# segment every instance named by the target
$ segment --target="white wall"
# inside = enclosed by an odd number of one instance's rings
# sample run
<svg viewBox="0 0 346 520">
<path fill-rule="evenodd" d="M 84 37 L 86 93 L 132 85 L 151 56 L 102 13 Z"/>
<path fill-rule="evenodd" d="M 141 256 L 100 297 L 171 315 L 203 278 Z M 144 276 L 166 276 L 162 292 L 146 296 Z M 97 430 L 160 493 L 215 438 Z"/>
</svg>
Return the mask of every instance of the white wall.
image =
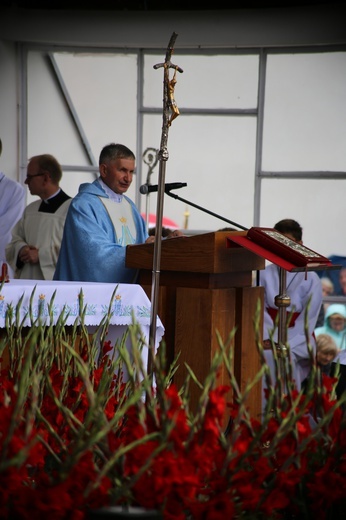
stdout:
<svg viewBox="0 0 346 520">
<path fill-rule="evenodd" d="M 24 42 L 41 45 L 65 46 L 92 49 L 112 48 L 121 49 L 140 47 L 158 49 L 158 54 L 165 50 L 173 31 L 179 34 L 174 48 L 255 48 L 261 46 L 285 47 L 290 46 L 308 46 L 346 43 L 346 31 L 341 3 L 299 8 L 259 9 L 198 12 L 95 12 L 51 11 L 3 10 L 0 14 L 0 136 L 4 148 L 0 163 L 0 168 L 13 178 L 19 179 L 18 110 L 19 95 L 18 64 L 16 53 L 16 42 Z M 346 246 L 337 231 L 326 249 L 319 247 L 321 236 L 329 234 L 330 225 L 328 212 L 325 221 L 317 224 L 309 209 L 309 204 L 316 205 L 308 188 L 309 181 L 299 181 L 306 196 L 307 205 L 294 205 L 294 192 L 289 197 L 292 202 L 292 214 L 281 215 L 280 199 L 276 198 L 276 207 L 270 206 L 273 195 L 266 187 L 270 181 L 266 181 L 263 190 L 267 208 L 271 207 L 271 212 L 265 212 L 261 226 L 271 226 L 277 219 L 297 215 L 307 233 L 307 245 L 325 254 L 330 253 L 346 254 Z M 208 200 L 202 203 L 195 193 L 189 196 L 181 191 L 181 195 L 219 213 Z M 227 217 L 246 225 L 251 225 L 250 221 L 238 218 L 232 207 Z M 201 70 L 197 81 L 206 82 L 208 78 L 208 71 Z M 345 212 L 339 208 L 337 223 L 344 221 Z M 289 190 L 285 190 L 284 200 L 287 204 Z M 178 137 L 178 133 L 171 138 L 171 146 Z M 167 180 L 184 181 L 183 176 Z M 337 181 L 341 183 L 340 192 L 343 188 L 343 181 Z"/>
<path fill-rule="evenodd" d="M 0 40 L 0 138 L 2 142 L 2 154 L 0 158 L 0 168 L 7 176 L 19 181 L 18 158 L 18 130 L 17 107 L 17 90 L 18 86 L 16 72 L 16 52 L 14 43 Z"/>
<path fill-rule="evenodd" d="M 16 53 L 16 42 L 28 42 L 32 43 L 89 47 L 115 47 L 119 48 L 146 47 L 165 49 L 173 32 L 178 33 L 175 48 L 233 47 L 280 46 L 324 44 L 328 43 L 339 44 L 346 42 L 346 27 L 341 3 L 336 2 L 308 7 L 233 10 L 217 11 L 165 11 L 161 12 L 157 11 L 76 11 L 32 10 L 13 8 L 0 8 L 0 137 L 3 143 L 3 152 L 0 162 L 0 166 L 10 177 L 19 179 L 18 118 L 18 99 L 17 94 L 19 86 Z M 200 81 L 204 81 L 203 70 Z"/>
</svg>

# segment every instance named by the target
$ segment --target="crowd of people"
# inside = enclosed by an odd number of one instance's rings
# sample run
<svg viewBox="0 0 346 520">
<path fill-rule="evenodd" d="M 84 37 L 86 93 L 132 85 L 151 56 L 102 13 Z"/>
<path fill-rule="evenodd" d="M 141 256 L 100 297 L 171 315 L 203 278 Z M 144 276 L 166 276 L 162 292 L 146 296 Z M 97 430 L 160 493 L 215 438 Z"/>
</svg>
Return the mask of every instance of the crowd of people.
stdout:
<svg viewBox="0 0 346 520">
<path fill-rule="evenodd" d="M 138 272 L 125 266 L 126 245 L 155 242 L 155 229 L 148 230 L 145 222 L 133 201 L 126 195 L 135 174 L 136 159 L 134 154 L 126 145 L 111 143 L 102 148 L 99 158 L 99 176 L 93 183 L 82 183 L 76 196 L 71 197 L 61 189 L 62 169 L 56 158 L 49 154 L 37 155 L 29 159 L 25 182 L 31 194 L 39 198 L 25 207 L 25 191 L 19 183 L 10 180 L 0 172 L 0 214 L 2 222 L 0 238 L 0 263 L 6 262 L 11 276 L 24 279 L 100 282 L 107 283 L 136 283 Z M 321 278 L 316 272 L 287 272 L 286 289 L 290 302 L 287 312 L 287 339 L 290 349 L 290 358 L 293 377 L 299 390 L 304 386 L 311 369 L 311 358 L 307 348 L 306 327 L 306 314 L 307 310 L 309 339 L 322 373 L 330 375 L 341 374 L 337 389 L 338 396 L 346 390 L 346 305 L 322 300 L 328 296 L 346 294 L 346 267 L 340 269 L 338 285 L 325 272 Z M 259 284 L 264 287 L 264 299 L 263 342 L 265 359 L 270 368 L 272 378 L 275 382 L 273 346 L 278 344 L 278 327 L 276 299 L 280 288 L 280 274 L 278 265 L 270 264 L 259 274 Z M 302 244 L 302 227 L 293 219 L 283 219 L 273 227 L 294 242 Z M 183 235 L 179 230 L 175 232 L 162 228 L 163 239 Z"/>
<path fill-rule="evenodd" d="M 319 315 L 323 315 L 323 321 L 318 323 L 314 332 L 318 341 L 322 337 L 327 336 L 334 345 L 336 349 L 336 353 L 328 366 L 327 374 L 333 377 L 337 376 L 338 381 L 336 387 L 336 395 L 339 399 L 346 390 L 346 304 L 337 302 L 333 302 L 333 296 L 340 297 L 346 296 L 346 267 L 342 266 L 339 270 L 328 273 L 324 273 L 321 279 L 323 294 L 324 297 L 329 297 L 329 301 L 325 301 L 322 306 L 323 312 Z M 331 276 L 332 272 L 334 276 L 334 282 Z"/>
</svg>

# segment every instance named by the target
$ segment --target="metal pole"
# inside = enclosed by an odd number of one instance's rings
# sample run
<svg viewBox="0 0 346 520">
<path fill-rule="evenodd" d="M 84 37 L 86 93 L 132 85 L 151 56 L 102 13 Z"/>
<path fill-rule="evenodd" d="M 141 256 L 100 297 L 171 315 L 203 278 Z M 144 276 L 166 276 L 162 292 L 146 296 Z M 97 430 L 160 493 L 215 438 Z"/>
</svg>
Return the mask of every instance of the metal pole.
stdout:
<svg viewBox="0 0 346 520">
<path fill-rule="evenodd" d="M 144 152 L 142 156 L 144 163 L 148 165 L 148 171 L 146 181 L 146 183 L 149 187 L 150 183 L 150 178 L 156 165 L 158 161 L 158 154 L 159 150 L 152 148 L 147 148 Z M 150 206 L 149 202 L 150 193 L 148 192 L 146 196 L 146 218 L 147 232 L 149 229 L 149 224 Z"/>
<path fill-rule="evenodd" d="M 278 335 L 278 344 L 277 348 L 279 363 L 279 377 L 282 376 L 284 383 L 284 387 L 287 388 L 287 364 L 289 352 L 287 342 L 287 307 L 290 305 L 291 301 L 290 297 L 286 293 L 286 286 L 287 274 L 286 270 L 279 266 L 279 294 L 275 298 L 275 304 L 279 310 Z"/>
<path fill-rule="evenodd" d="M 154 247 L 151 299 L 151 312 L 149 342 L 148 369 L 148 374 L 152 373 L 152 362 L 155 351 L 156 323 L 158 311 L 159 282 L 160 274 L 161 245 L 162 235 L 163 202 L 165 190 L 165 183 L 166 163 L 169 157 L 167 146 L 169 128 L 173 120 L 180 114 L 174 98 L 174 94 L 176 71 L 183 72 L 183 70 L 171 62 L 171 57 L 177 36 L 177 34 L 173 32 L 166 51 L 165 62 L 160 64 L 154 65 L 154 70 L 163 67 L 164 71 L 163 102 L 163 119 L 160 150 L 158 155 L 159 163 L 158 196 L 157 200 L 156 221 L 156 227 Z M 175 69 L 172 81 L 169 77 L 169 68 Z"/>
</svg>

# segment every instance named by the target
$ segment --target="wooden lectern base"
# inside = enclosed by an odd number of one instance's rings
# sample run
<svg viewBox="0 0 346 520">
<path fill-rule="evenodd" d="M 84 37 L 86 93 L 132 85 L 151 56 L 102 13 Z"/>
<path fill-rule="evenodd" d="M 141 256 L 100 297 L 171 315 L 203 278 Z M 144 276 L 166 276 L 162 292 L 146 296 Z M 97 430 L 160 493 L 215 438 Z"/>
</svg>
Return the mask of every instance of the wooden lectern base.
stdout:
<svg viewBox="0 0 346 520">
<path fill-rule="evenodd" d="M 210 370 L 211 362 L 219 346 L 217 336 L 217 330 L 225 344 L 230 334 L 236 326 L 234 342 L 234 373 L 242 392 L 260 370 L 260 358 L 256 347 L 254 321 L 258 300 L 263 306 L 263 287 L 252 287 L 252 270 L 264 269 L 264 260 L 243 248 L 226 248 L 226 241 L 231 232 L 217 232 L 162 241 L 161 267 L 159 289 L 158 313 L 165 327 L 165 334 L 162 341 L 166 344 L 167 360 L 170 364 L 180 352 L 178 369 L 173 379 L 179 388 L 184 382 L 188 372 L 184 363 L 189 365 L 199 381 L 203 383 Z M 150 299 L 152 282 L 153 243 L 127 247 L 126 266 L 140 268 L 139 282 Z M 258 418 L 261 412 L 261 384 L 259 383 L 251 389 L 247 403 L 252 416 Z M 190 400 L 192 411 L 197 409 L 200 391 L 195 383 L 191 381 Z M 223 366 L 218 377 L 218 384 L 229 385 L 230 379 Z M 228 414 L 225 418 L 225 426 L 228 422 Z M 233 399 L 231 393 L 227 397 Z"/>
<path fill-rule="evenodd" d="M 244 391 L 248 383 L 252 382 L 261 367 L 260 360 L 255 341 L 254 319 L 258 300 L 263 301 L 263 288 L 257 287 L 221 289 L 205 289 L 180 287 L 173 291 L 164 287 L 160 289 L 159 308 L 159 315 L 165 326 L 165 334 L 162 341 L 166 344 L 167 360 L 170 364 L 179 353 L 179 367 L 173 378 L 179 389 L 184 382 L 188 373 L 185 363 L 191 368 L 199 381 L 203 383 L 210 370 L 212 360 L 219 347 L 217 331 L 225 344 L 231 332 L 236 328 L 233 346 L 234 350 L 233 365 L 234 374 L 241 390 Z M 261 384 L 256 384 L 249 394 L 247 404 L 252 417 L 259 418 L 262 409 L 261 402 Z M 196 411 L 200 394 L 199 388 L 191 381 L 190 401 L 192 410 Z M 222 366 L 217 379 L 217 384 L 224 385 L 230 385 L 230 379 L 225 367 Z M 142 285 L 150 298 L 150 286 Z M 227 395 L 227 400 L 233 399 L 230 391 Z M 226 413 L 225 424 L 229 421 Z"/>
</svg>

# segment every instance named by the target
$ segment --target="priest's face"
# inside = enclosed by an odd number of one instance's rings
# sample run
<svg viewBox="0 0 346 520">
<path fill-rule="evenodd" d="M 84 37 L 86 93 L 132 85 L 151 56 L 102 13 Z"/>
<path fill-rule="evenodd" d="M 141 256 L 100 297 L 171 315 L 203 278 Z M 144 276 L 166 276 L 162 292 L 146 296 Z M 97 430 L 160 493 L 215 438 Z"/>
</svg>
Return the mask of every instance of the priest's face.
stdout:
<svg viewBox="0 0 346 520">
<path fill-rule="evenodd" d="M 27 175 L 25 180 L 25 184 L 27 184 L 31 195 L 37 195 L 42 198 L 43 196 L 46 180 L 46 172 L 40 170 L 38 163 L 34 160 L 30 160 L 28 164 L 27 169 Z"/>
<path fill-rule="evenodd" d="M 126 159 L 122 158 L 120 159 L 111 160 L 106 163 L 100 164 L 99 169 L 101 177 L 104 183 L 113 191 L 118 194 L 122 194 L 126 192 L 131 185 L 133 178 L 135 167 L 135 161 L 132 159 Z"/>
</svg>

